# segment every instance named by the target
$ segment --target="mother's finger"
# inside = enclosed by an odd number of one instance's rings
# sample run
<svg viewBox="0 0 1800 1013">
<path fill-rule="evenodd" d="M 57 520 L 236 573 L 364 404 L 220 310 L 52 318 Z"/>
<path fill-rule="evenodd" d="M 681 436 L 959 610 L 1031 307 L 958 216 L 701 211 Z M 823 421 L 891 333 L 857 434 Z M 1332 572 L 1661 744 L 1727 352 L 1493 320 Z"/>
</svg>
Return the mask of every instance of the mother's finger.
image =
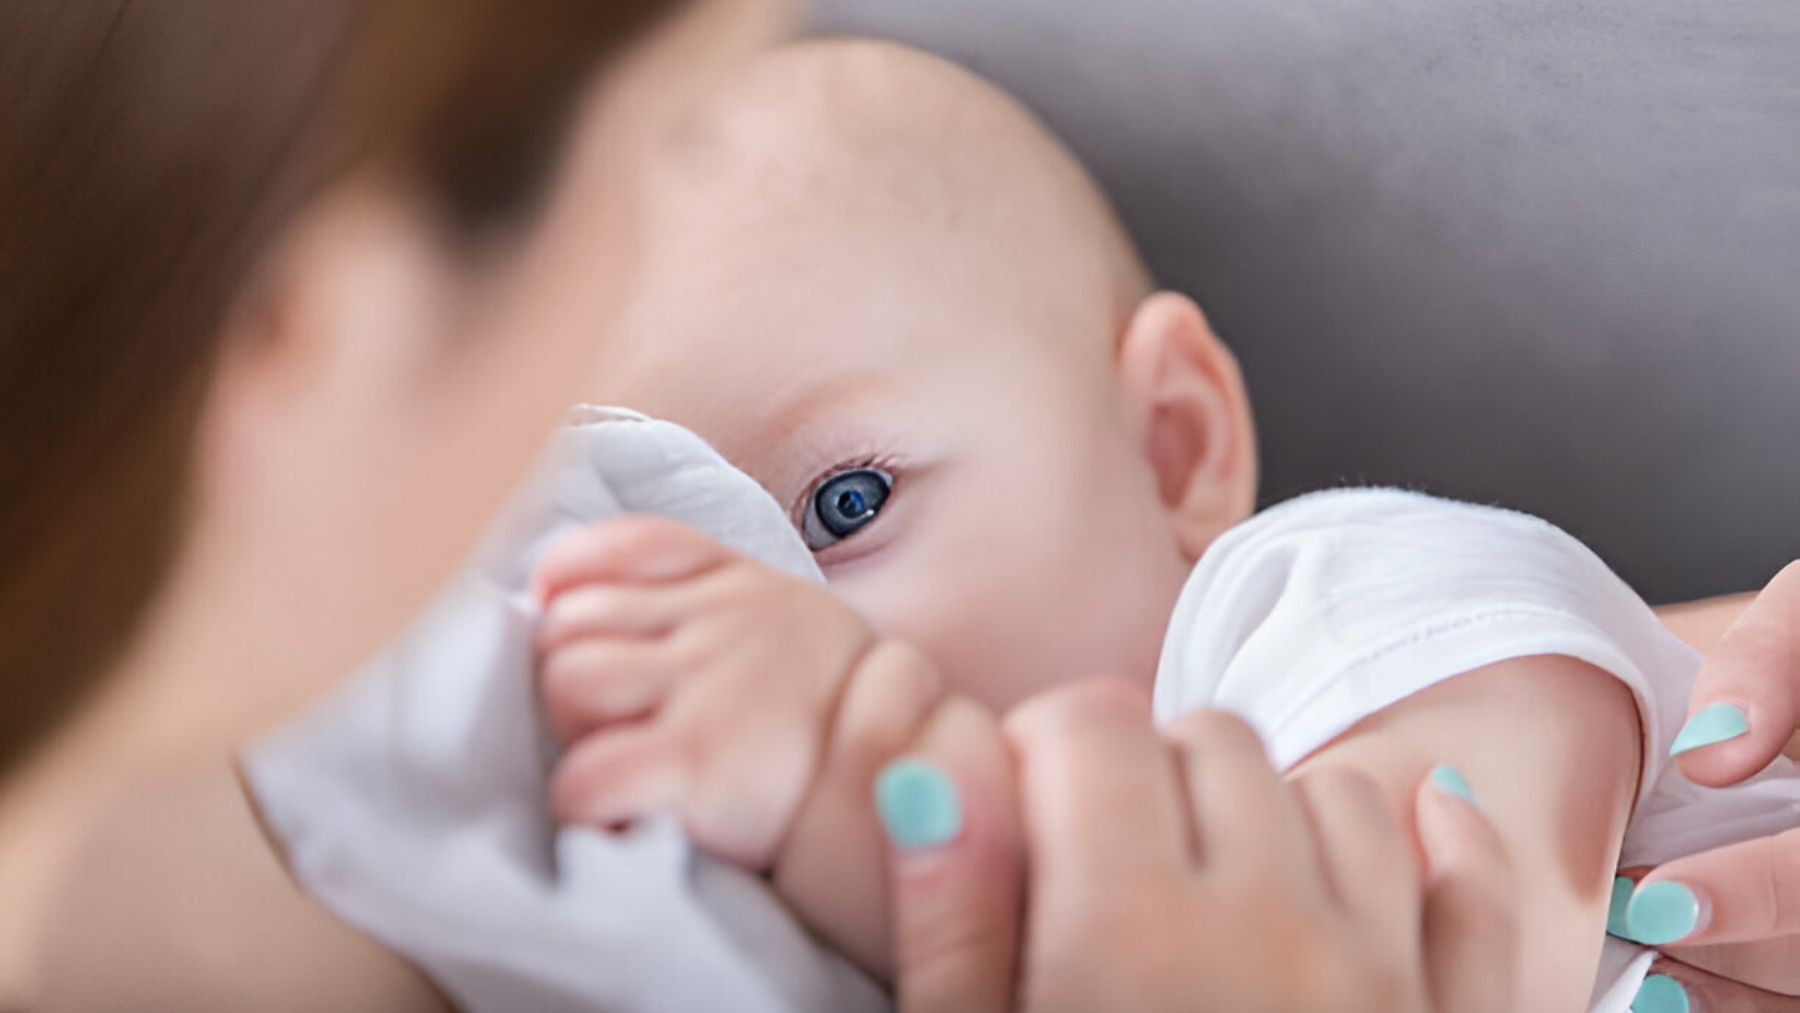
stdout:
<svg viewBox="0 0 1800 1013">
<path fill-rule="evenodd" d="M 1634 1013 L 1688 1013 L 1691 1009 L 1703 1013 L 1800 1013 L 1800 999 L 1766 991 L 1712 974 L 1665 957 L 1657 960 L 1632 1005 Z"/>
<path fill-rule="evenodd" d="M 1317 767 L 1301 777 L 1293 784 L 1304 801 L 1314 828 L 1325 876 L 1341 907 L 1357 922 L 1386 938 L 1407 938 L 1419 922 L 1422 901 L 1419 870 L 1409 836 L 1375 779 L 1351 767 Z"/>
<path fill-rule="evenodd" d="M 1800 827 L 1774 836 L 1756 839 L 1673 860 L 1655 869 L 1638 884 L 1626 909 L 1626 926 L 1634 939 L 1652 945 L 1675 943 L 1724 943 L 1800 933 Z"/>
<path fill-rule="evenodd" d="M 1452 769 L 1440 766 L 1421 784 L 1416 800 L 1418 830 L 1427 860 L 1424 957 L 1435 1010 L 1439 1013 L 1508 1013 L 1516 1008 L 1521 942 L 1513 868 L 1501 837 L 1477 806 L 1465 780 Z"/>
<path fill-rule="evenodd" d="M 1147 698 L 1126 682 L 1099 680 L 1059 688 L 1027 702 L 1006 718 L 1006 731 L 1018 755 L 1021 805 L 1032 859 L 1032 881 L 1071 884 L 1096 882 L 1129 869 L 1185 869 L 1191 865 L 1191 829 L 1173 752 L 1151 722 Z"/>
<path fill-rule="evenodd" d="M 1739 943 L 1694 945 L 1663 948 L 1663 953 L 1687 965 L 1758 988 L 1785 995 L 1800 995 L 1800 936 L 1788 935 Z"/>
<path fill-rule="evenodd" d="M 1222 711 L 1204 710 L 1189 713 L 1170 723 L 1164 733 L 1181 744 L 1185 760 L 1185 769 L 1202 865 L 1227 876 L 1249 874 L 1247 870 L 1266 871 L 1294 885 L 1324 887 L 1308 821 L 1299 799 L 1277 775 L 1258 736 L 1242 719 Z"/>
<path fill-rule="evenodd" d="M 1002 1013 L 1013 1008 L 1023 912 L 1024 861 L 1010 756 L 995 719 L 982 708 L 961 699 L 950 699 L 928 717 L 912 754 L 886 765 L 876 783 L 876 805 L 891 845 L 890 882 L 895 954 L 895 989 L 903 1013 Z"/>
<path fill-rule="evenodd" d="M 1688 723 L 1675 741 L 1676 759 L 1684 775 L 1698 783 L 1716 787 L 1735 783 L 1759 771 L 1781 752 L 1800 721 L 1800 561 L 1786 566 L 1752 602 L 1703 661 L 1690 702 Z"/>
</svg>

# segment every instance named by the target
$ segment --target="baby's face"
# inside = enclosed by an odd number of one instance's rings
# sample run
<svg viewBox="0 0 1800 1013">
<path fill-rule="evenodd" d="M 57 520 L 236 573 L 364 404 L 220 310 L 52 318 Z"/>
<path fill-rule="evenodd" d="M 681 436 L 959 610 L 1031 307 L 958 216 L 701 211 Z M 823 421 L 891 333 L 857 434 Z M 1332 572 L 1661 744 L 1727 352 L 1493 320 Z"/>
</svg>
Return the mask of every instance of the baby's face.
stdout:
<svg viewBox="0 0 1800 1013">
<path fill-rule="evenodd" d="M 1011 272 L 929 229 L 874 236 L 847 223 L 781 224 L 748 241 L 715 242 L 706 212 L 658 237 L 662 248 L 638 291 L 626 338 L 611 354 L 597 384 L 599 397 L 686 425 L 760 482 L 788 511 L 835 589 L 884 633 L 911 641 L 940 663 L 954 688 L 1001 709 L 1048 685 L 1102 673 L 1151 680 L 1166 621 L 1187 568 L 1160 503 L 1153 475 L 1128 424 L 1112 354 L 1113 313 L 1102 301 L 1074 298 L 1074 286 L 1026 286 Z"/>
</svg>

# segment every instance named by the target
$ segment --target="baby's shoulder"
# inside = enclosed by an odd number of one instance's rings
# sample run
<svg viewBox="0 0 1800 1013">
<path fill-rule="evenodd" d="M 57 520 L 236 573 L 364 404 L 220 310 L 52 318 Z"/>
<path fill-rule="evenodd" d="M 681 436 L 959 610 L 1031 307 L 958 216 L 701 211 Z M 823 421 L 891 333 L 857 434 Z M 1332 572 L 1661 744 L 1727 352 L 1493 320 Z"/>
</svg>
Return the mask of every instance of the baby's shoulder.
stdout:
<svg viewBox="0 0 1800 1013">
<path fill-rule="evenodd" d="M 1280 605 L 1287 618 L 1326 632 L 1349 621 L 1389 628 L 1408 616 L 1442 615 L 1475 607 L 1582 609 L 1596 594 L 1638 602 L 1636 595 L 1583 543 L 1544 519 L 1501 507 L 1461 502 L 1396 488 L 1341 488 L 1303 495 L 1264 510 L 1224 533 L 1204 552 L 1191 573 L 1181 603 L 1192 619 L 1250 610 L 1263 620 Z"/>
<path fill-rule="evenodd" d="M 1340 547 L 1354 546 L 1364 538 L 1384 547 L 1409 542 L 1461 539 L 1525 539 L 1580 544 L 1571 536 L 1543 518 L 1500 506 L 1461 501 L 1396 487 L 1339 487 L 1303 494 L 1267 507 L 1227 531 L 1207 550 L 1207 556 L 1240 553 L 1249 548 L 1312 539 Z"/>
<path fill-rule="evenodd" d="M 1651 691 L 1692 666 L 1640 597 L 1580 541 L 1544 520 L 1511 510 L 1448 500 L 1406 490 L 1356 488 L 1309 494 L 1267 509 L 1221 536 L 1195 565 L 1169 623 L 1156 684 L 1157 714 L 1166 718 L 1198 706 L 1228 706 L 1261 719 L 1253 722 L 1292 756 L 1358 718 L 1438 681 L 1504 660 L 1535 655 L 1571 656 L 1608 671 L 1630 685 L 1651 712 Z"/>
</svg>

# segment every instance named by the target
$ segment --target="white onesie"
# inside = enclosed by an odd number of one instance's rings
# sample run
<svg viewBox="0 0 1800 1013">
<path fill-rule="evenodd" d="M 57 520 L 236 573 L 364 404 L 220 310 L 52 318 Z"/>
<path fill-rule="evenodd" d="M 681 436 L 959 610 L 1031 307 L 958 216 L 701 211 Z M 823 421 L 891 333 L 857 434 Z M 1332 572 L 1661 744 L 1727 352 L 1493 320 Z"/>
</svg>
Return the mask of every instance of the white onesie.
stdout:
<svg viewBox="0 0 1800 1013">
<path fill-rule="evenodd" d="M 652 821 L 623 836 L 551 826 L 543 804 L 548 747 L 533 701 L 530 642 L 534 611 L 519 592 L 542 547 L 565 531 L 630 510 L 674 516 L 769 564 L 817 579 L 810 557 L 775 501 L 682 428 L 618 412 L 564 431 L 490 546 L 421 619 L 331 700 L 243 757 L 246 776 L 300 883 L 337 914 L 416 962 L 464 1008 L 478 1011 L 677 1010 L 876 1010 L 887 1003 L 869 981 L 809 938 L 760 880 L 696 852 L 669 822 Z M 1264 512 L 1220 538 L 1197 566 L 1175 610 L 1155 691 L 1159 718 L 1208 704 L 1240 711 L 1262 731 L 1277 762 L 1287 766 L 1367 715 L 1435 682 L 1504 658 L 1546 653 L 1570 654 L 1614 674 L 1632 688 L 1644 717 L 1646 761 L 1639 805 L 1624 847 L 1627 862 L 1647 862 L 1795 825 L 1798 791 L 1786 765 L 1746 788 L 1714 793 L 1683 783 L 1663 759 L 1683 712 L 1695 657 L 1665 633 L 1645 606 L 1586 549 L 1548 524 L 1520 515 L 1390 491 L 1347 491 L 1310 495 Z M 1610 939 L 1593 1010 L 1625 1011 L 1648 961 L 1637 948 Z"/>
<path fill-rule="evenodd" d="M 1785 758 L 1746 785 L 1717 791 L 1688 783 L 1668 760 L 1668 750 L 1683 721 L 1699 657 L 1666 630 L 1643 601 L 1582 544 L 1547 522 L 1522 514 L 1389 489 L 1346 489 L 1303 496 L 1262 512 L 1218 538 L 1195 567 L 1176 605 L 1159 667 L 1154 698 L 1159 721 L 1205 706 L 1241 713 L 1262 735 L 1274 761 L 1285 769 L 1362 719 L 1435 683 L 1505 659 L 1547 654 L 1573 656 L 1617 677 L 1631 689 L 1640 711 L 1644 754 L 1637 803 L 1623 843 L 1622 866 L 1649 865 L 1735 841 L 1771 834 L 1800 824 L 1800 777 Z M 1591 1010 L 1626 1011 L 1650 962 L 1650 951 L 1609 937 Z"/>
</svg>

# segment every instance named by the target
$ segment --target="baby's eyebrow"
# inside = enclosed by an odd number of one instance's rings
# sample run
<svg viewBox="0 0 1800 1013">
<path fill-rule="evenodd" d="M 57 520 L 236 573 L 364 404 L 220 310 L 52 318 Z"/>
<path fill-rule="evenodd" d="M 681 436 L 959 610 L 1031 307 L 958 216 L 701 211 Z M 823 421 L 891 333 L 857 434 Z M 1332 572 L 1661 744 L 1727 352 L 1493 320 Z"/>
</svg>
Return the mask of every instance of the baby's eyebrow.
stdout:
<svg viewBox="0 0 1800 1013">
<path fill-rule="evenodd" d="M 844 413 L 854 406 L 873 400 L 891 398 L 896 390 L 896 384 L 886 375 L 874 372 L 829 377 L 802 388 L 769 413 L 755 434 L 755 445 L 764 447 L 781 445 L 825 418 Z"/>
</svg>

